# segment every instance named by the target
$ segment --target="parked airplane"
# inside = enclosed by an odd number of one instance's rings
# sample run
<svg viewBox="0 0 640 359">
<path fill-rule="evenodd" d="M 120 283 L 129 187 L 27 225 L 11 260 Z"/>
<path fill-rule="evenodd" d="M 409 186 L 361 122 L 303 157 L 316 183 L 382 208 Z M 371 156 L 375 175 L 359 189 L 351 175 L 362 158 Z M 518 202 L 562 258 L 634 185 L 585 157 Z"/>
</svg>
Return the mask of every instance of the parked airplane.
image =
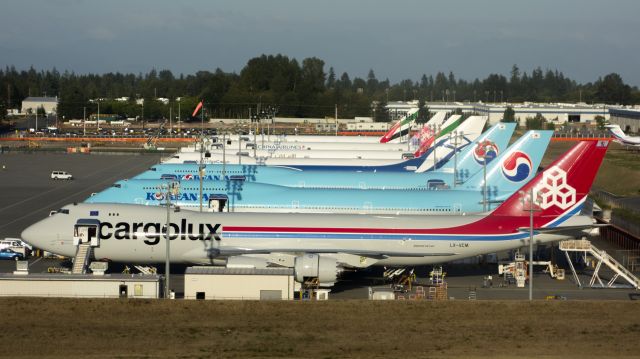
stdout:
<svg viewBox="0 0 640 359">
<path fill-rule="evenodd" d="M 219 149 L 225 147 L 225 153 L 213 153 L 209 151 L 204 161 L 208 163 L 220 163 L 225 160 L 234 163 L 258 161 L 264 161 L 283 158 L 290 159 L 302 158 L 315 159 L 319 158 L 371 160 L 382 159 L 398 159 L 410 157 L 418 157 L 411 154 L 417 149 L 411 148 L 409 144 L 395 143 L 366 143 L 359 140 L 351 142 L 342 141 L 328 142 L 324 141 L 320 142 L 279 142 L 264 141 L 264 135 L 260 139 L 254 138 L 254 142 L 250 142 L 250 136 L 246 136 L 245 145 L 238 141 L 236 146 L 228 140 L 223 144 L 219 137 L 214 141 L 209 139 L 203 148 Z M 199 146 L 185 147 L 172 157 L 170 163 L 180 163 L 186 161 L 200 160 Z M 443 117 L 444 113 L 437 113 L 428 121 L 435 126 L 441 123 L 438 122 Z M 421 148 L 429 148 L 434 140 L 430 140 L 429 145 L 418 143 Z M 461 116 L 453 115 L 456 119 Z M 414 113 L 413 118 L 418 115 Z M 460 124 L 459 120 L 456 125 Z"/>
<path fill-rule="evenodd" d="M 302 214 L 200 213 L 134 205 L 81 203 L 64 206 L 54 214 L 26 228 L 21 235 L 26 242 L 50 252 L 70 257 L 76 255 L 80 244 L 91 247 L 94 258 L 133 263 L 160 263 L 166 260 L 165 241 L 170 240 L 171 263 L 212 264 L 225 261 L 229 267 L 239 263 L 256 267 L 279 266 L 293 268 L 297 282 L 316 277 L 322 285 L 332 285 L 344 269 L 374 266 L 425 265 L 452 261 L 483 254 L 520 248 L 529 242 L 529 215 L 533 215 L 534 239 L 536 245 L 585 235 L 582 230 L 593 225 L 591 217 L 579 214 L 607 149 L 608 141 L 584 141 L 577 144 L 521 189 L 512 195 L 492 213 L 466 216 L 457 215 L 432 218 L 422 215 L 415 216 L 337 215 Z M 528 208 L 533 205 L 536 210 L 529 213 Z M 532 192 L 534 196 L 522 196 Z"/>
<path fill-rule="evenodd" d="M 484 172 L 480 171 L 462 185 L 452 189 L 430 190 L 425 186 L 410 190 L 380 189 L 348 189 L 298 188 L 244 181 L 240 178 L 221 181 L 203 181 L 202 196 L 203 210 L 218 211 L 225 209 L 233 212 L 340 213 L 373 213 L 377 214 L 418 213 L 444 214 L 453 213 L 470 213 L 493 209 L 534 176 L 551 136 L 552 131 L 531 131 L 486 167 L 486 196 L 487 206 L 484 205 L 485 197 Z M 149 205 L 162 205 L 166 202 L 165 195 L 160 188 L 172 180 L 124 180 L 117 182 L 114 186 L 86 199 L 90 203 L 133 203 Z M 181 181 L 180 186 L 180 193 L 170 197 L 173 203 L 186 209 L 198 210 L 200 206 L 200 181 Z"/>
<path fill-rule="evenodd" d="M 622 130 L 619 125 L 607 125 L 604 127 L 608 128 L 612 135 L 615 139 L 615 141 L 623 145 L 628 146 L 632 146 L 636 147 L 640 146 L 640 136 L 629 136 L 625 134 Z"/>
<path fill-rule="evenodd" d="M 248 182 L 257 182 L 292 187 L 317 188 L 372 189 L 399 189 L 422 188 L 433 186 L 443 186 L 454 187 L 454 166 L 458 174 L 458 184 L 462 184 L 469 178 L 483 169 L 483 164 L 486 157 L 487 163 L 498 155 L 505 151 L 516 125 L 515 123 L 498 123 L 485 132 L 472 144 L 462 149 L 455 159 L 451 158 L 443 167 L 443 171 L 431 171 L 418 174 L 410 172 L 374 172 L 326 170 L 322 171 L 311 171 L 283 166 L 229 165 L 224 166 L 211 164 L 205 166 L 203 179 L 210 180 L 219 180 L 233 176 L 244 176 L 244 180 Z M 199 180 L 199 165 L 191 164 L 161 164 L 153 166 L 150 170 L 137 175 L 132 179 L 151 179 L 174 178 L 182 181 Z M 541 146 L 540 151 L 545 151 Z"/>
<path fill-rule="evenodd" d="M 343 151 L 345 155 L 352 158 L 307 158 L 299 157 L 289 158 L 261 156 L 254 157 L 231 155 L 225 149 L 223 153 L 206 153 L 202 155 L 198 153 L 178 153 L 162 163 L 199 163 L 212 164 L 226 163 L 231 164 L 243 164 L 281 166 L 290 166 L 307 170 L 326 170 L 375 171 L 404 171 L 408 167 L 412 172 L 428 158 L 427 152 L 424 158 L 404 160 L 396 159 L 371 159 L 355 158 L 356 151 Z M 464 133 L 466 139 L 473 141 L 480 135 L 487 117 L 473 116 L 463 122 L 457 130 Z M 443 144 L 449 135 L 444 135 L 436 139 L 434 144 Z M 321 151 L 310 151 L 309 156 L 316 153 Z M 462 147 L 468 143 L 463 142 L 458 145 Z M 287 156 L 283 151 L 282 156 Z M 305 157 L 308 153 L 302 153 Z M 245 154 L 250 154 L 250 151 Z"/>
<path fill-rule="evenodd" d="M 395 139 L 407 135 L 409 132 L 411 127 L 415 122 L 420 111 L 420 108 L 411 108 L 404 117 L 398 120 L 387 133 L 380 138 L 380 143 L 386 143 Z"/>
</svg>

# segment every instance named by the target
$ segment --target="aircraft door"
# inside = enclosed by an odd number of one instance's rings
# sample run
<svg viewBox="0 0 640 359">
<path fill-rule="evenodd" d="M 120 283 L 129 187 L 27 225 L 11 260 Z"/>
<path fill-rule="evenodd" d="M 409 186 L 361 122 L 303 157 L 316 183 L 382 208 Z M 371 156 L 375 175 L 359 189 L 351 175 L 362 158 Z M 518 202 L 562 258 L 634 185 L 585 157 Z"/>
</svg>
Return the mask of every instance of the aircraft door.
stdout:
<svg viewBox="0 0 640 359">
<path fill-rule="evenodd" d="M 211 195 L 209 198 L 208 211 L 211 212 L 223 212 L 228 202 L 228 197 L 225 195 Z"/>
<path fill-rule="evenodd" d="M 85 244 L 89 244 L 93 247 L 99 246 L 99 235 L 100 221 L 93 219 L 80 219 L 74 226 L 73 245 Z"/>
<path fill-rule="evenodd" d="M 454 203 L 453 206 L 453 212 L 456 213 L 461 213 L 461 209 L 462 207 L 460 203 Z"/>
</svg>

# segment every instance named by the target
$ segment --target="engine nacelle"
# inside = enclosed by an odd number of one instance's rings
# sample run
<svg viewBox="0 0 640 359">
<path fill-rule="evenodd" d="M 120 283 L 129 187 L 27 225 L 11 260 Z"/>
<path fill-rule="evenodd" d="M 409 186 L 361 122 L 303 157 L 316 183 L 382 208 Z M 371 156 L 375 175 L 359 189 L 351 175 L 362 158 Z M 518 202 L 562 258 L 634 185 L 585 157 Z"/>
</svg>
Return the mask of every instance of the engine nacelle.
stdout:
<svg viewBox="0 0 640 359">
<path fill-rule="evenodd" d="M 331 285 L 336 282 L 338 274 L 342 271 L 340 266 L 339 268 L 336 258 L 314 254 L 306 254 L 295 258 L 294 273 L 296 281 L 302 283 L 309 278 L 317 278 L 320 283 L 327 285 Z"/>
<path fill-rule="evenodd" d="M 266 259 L 257 257 L 243 256 L 235 256 L 227 259 L 226 264 L 226 268 L 256 268 L 260 269 L 268 267 L 268 263 Z"/>
</svg>

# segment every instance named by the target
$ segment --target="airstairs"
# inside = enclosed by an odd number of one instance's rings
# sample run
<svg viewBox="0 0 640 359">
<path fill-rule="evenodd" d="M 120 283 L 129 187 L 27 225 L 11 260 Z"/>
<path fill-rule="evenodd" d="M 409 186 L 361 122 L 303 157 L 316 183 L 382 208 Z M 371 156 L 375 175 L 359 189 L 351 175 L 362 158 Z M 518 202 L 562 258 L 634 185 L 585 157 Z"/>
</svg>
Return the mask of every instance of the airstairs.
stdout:
<svg viewBox="0 0 640 359">
<path fill-rule="evenodd" d="M 134 265 L 135 268 L 141 273 L 147 275 L 157 274 L 157 270 L 155 267 L 149 266 L 138 265 Z"/>
<path fill-rule="evenodd" d="M 600 285 L 596 287 L 609 288 L 613 288 L 616 280 L 621 278 L 627 281 L 630 285 L 636 289 L 640 289 L 640 279 L 606 252 L 597 248 L 588 240 L 568 240 L 560 242 L 559 249 L 564 252 L 573 273 L 574 278 L 579 287 L 583 287 L 579 279 L 568 252 L 581 252 L 585 255 L 591 255 L 597 262 L 591 280 L 590 278 L 589 287 L 595 287 L 596 280 Z M 605 284 L 598 274 L 603 264 L 610 268 L 614 274 L 610 280 Z"/>
<path fill-rule="evenodd" d="M 72 274 L 85 274 L 88 263 L 91 256 L 92 250 L 92 246 L 88 243 L 78 244 L 75 258 L 74 258 L 72 270 Z"/>
</svg>

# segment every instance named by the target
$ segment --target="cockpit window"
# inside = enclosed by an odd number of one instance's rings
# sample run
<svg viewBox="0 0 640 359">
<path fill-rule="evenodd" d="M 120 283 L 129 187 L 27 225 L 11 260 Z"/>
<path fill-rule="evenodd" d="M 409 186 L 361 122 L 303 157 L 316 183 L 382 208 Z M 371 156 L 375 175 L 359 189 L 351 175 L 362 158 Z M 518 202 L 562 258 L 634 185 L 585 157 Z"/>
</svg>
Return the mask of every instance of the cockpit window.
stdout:
<svg viewBox="0 0 640 359">
<path fill-rule="evenodd" d="M 60 208 L 62 209 L 58 209 L 57 212 L 57 213 L 68 214 L 69 214 L 69 210 L 64 208 Z"/>
</svg>

